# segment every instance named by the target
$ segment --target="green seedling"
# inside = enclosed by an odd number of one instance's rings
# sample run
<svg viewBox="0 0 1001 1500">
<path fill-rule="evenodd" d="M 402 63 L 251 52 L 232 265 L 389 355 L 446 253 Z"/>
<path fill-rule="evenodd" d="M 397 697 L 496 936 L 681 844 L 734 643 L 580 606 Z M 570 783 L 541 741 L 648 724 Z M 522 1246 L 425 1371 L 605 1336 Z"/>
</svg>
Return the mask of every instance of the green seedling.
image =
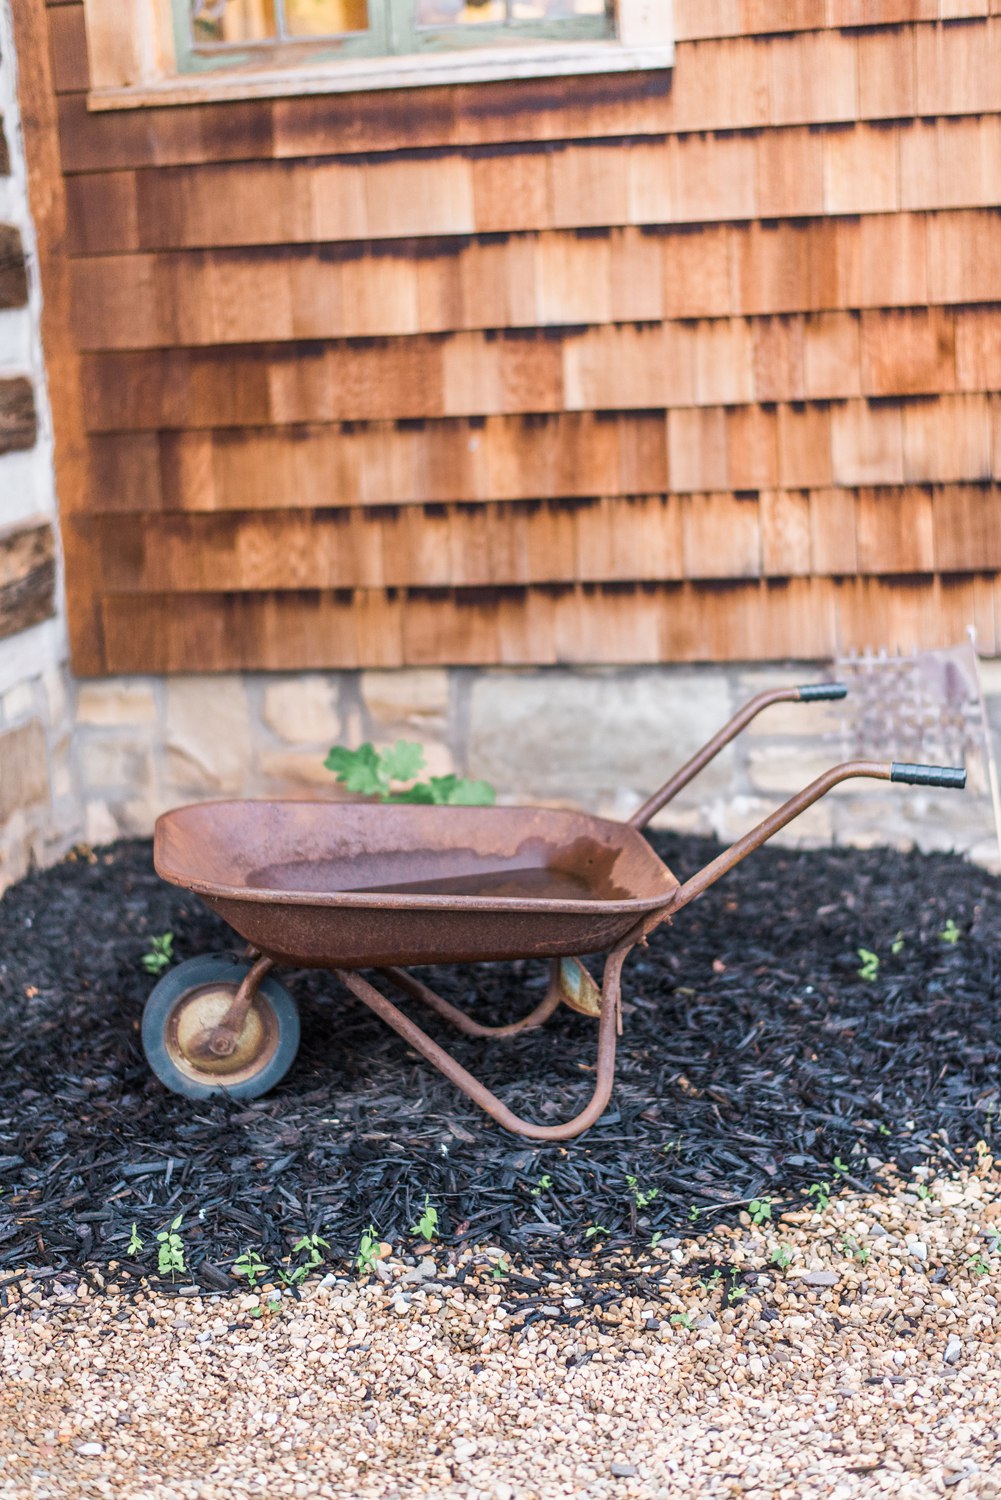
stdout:
<svg viewBox="0 0 1001 1500">
<path fill-rule="evenodd" d="M 834 1171 L 840 1176 L 848 1175 L 850 1170 L 849 1165 L 844 1162 L 839 1156 L 835 1156 L 833 1163 Z"/>
<path fill-rule="evenodd" d="M 689 1207 L 688 1216 L 689 1222 L 693 1223 L 693 1224 L 698 1222 L 701 1216 L 701 1210 L 694 1204 Z"/>
<path fill-rule="evenodd" d="M 968 1257 L 966 1262 L 976 1275 L 981 1277 L 989 1275 L 991 1271 L 991 1266 L 990 1261 L 980 1252 Z"/>
<path fill-rule="evenodd" d="M 891 1133 L 890 1127 L 884 1123 L 880 1123 L 877 1127 L 878 1135 L 885 1137 L 889 1137 Z"/>
<path fill-rule="evenodd" d="M 537 1184 L 530 1191 L 530 1195 L 533 1199 L 539 1197 L 542 1193 L 547 1192 L 552 1188 L 552 1177 L 548 1174 L 543 1174 L 538 1180 Z"/>
<path fill-rule="evenodd" d="M 932 1195 L 926 1184 L 919 1182 L 915 1184 L 915 1191 L 917 1195 L 922 1201 L 929 1200 Z"/>
<path fill-rule="evenodd" d="M 633 1196 L 637 1209 L 643 1210 L 659 1196 L 659 1189 L 655 1188 L 648 1190 L 639 1189 L 638 1180 L 635 1176 L 627 1175 L 626 1182 Z"/>
<path fill-rule="evenodd" d="M 499 1281 L 508 1275 L 510 1268 L 503 1258 L 496 1261 L 493 1265 L 490 1273 L 492 1278 Z"/>
<path fill-rule="evenodd" d="M 146 972 L 155 976 L 161 975 L 173 963 L 173 935 L 171 931 L 159 936 L 151 936 L 149 951 L 142 956 L 141 963 Z"/>
<path fill-rule="evenodd" d="M 138 1233 L 136 1221 L 132 1221 L 131 1232 L 129 1242 L 127 1246 L 126 1252 L 129 1256 L 134 1257 L 140 1253 L 144 1247 L 143 1242 Z"/>
<path fill-rule="evenodd" d="M 278 1298 L 270 1298 L 266 1305 L 267 1311 L 273 1314 L 281 1310 L 281 1300 Z"/>
<path fill-rule="evenodd" d="M 868 1247 L 859 1244 L 855 1238 L 846 1234 L 841 1237 L 840 1248 L 847 1258 L 856 1260 L 864 1265 L 870 1258 L 870 1251 Z"/>
<path fill-rule="evenodd" d="M 421 1215 L 411 1232 L 419 1235 L 429 1244 L 436 1236 L 438 1231 L 439 1217 L 437 1210 L 431 1205 L 429 1195 L 426 1194 Z"/>
<path fill-rule="evenodd" d="M 246 1279 L 251 1289 L 255 1289 L 260 1281 L 265 1277 L 270 1268 L 253 1250 L 247 1249 L 237 1258 L 232 1267 L 233 1274 Z"/>
<path fill-rule="evenodd" d="M 418 743 L 401 740 L 379 752 L 371 742 L 365 742 L 356 751 L 340 746 L 332 747 L 324 762 L 325 767 L 335 773 L 336 779 L 350 791 L 360 795 L 375 796 L 384 802 L 448 805 L 492 805 L 496 799 L 495 789 L 486 781 L 461 778 L 451 774 L 419 782 L 414 779 L 425 766 L 424 751 Z"/>
<path fill-rule="evenodd" d="M 727 1293 L 727 1302 L 731 1305 L 744 1299 L 748 1294 L 747 1289 L 736 1285 L 731 1285 Z"/>
<path fill-rule="evenodd" d="M 356 1269 L 361 1275 L 371 1271 L 380 1258 L 380 1243 L 374 1227 L 371 1223 L 361 1236 L 358 1250 L 355 1260 Z"/>
<path fill-rule="evenodd" d="M 807 1190 L 807 1196 L 813 1198 L 815 1210 L 820 1214 L 827 1208 L 830 1202 L 830 1182 L 813 1183 Z"/>
<path fill-rule="evenodd" d="M 772 1198 L 764 1198 L 751 1200 L 748 1206 L 748 1212 L 754 1225 L 760 1225 L 772 1219 Z"/>
<path fill-rule="evenodd" d="M 655 1231 L 649 1242 L 649 1248 L 653 1250 L 657 1249 L 663 1237 L 663 1231 Z"/>
<path fill-rule="evenodd" d="M 874 982 L 878 976 L 880 963 L 878 955 L 874 952 L 865 948 L 858 948 L 856 951 L 862 962 L 857 972 L 859 977 L 866 982 Z"/>
<path fill-rule="evenodd" d="M 704 1292 L 710 1292 L 716 1289 L 722 1281 L 722 1273 L 720 1269 L 716 1267 L 708 1278 L 703 1277 L 699 1279 L 698 1283 Z"/>
<path fill-rule="evenodd" d="M 946 922 L 944 928 L 940 931 L 939 936 L 942 941 L 951 945 L 955 945 L 960 939 L 961 935 L 961 931 L 953 919 L 949 918 Z"/>
<path fill-rule="evenodd" d="M 275 1274 L 283 1286 L 292 1288 L 301 1285 L 309 1275 L 310 1267 L 307 1263 L 293 1268 L 278 1267 Z"/>
<path fill-rule="evenodd" d="M 693 1320 L 690 1314 L 686 1313 L 676 1313 L 672 1315 L 670 1321 L 672 1325 L 682 1327 L 687 1330 L 692 1330 L 694 1326 Z"/>
<path fill-rule="evenodd" d="M 307 1254 L 307 1269 L 316 1267 L 323 1262 L 322 1249 L 329 1249 L 329 1244 L 319 1233 L 305 1234 L 292 1246 L 292 1255 Z"/>
<path fill-rule="evenodd" d="M 170 1275 L 172 1282 L 177 1275 L 185 1274 L 187 1270 L 183 1241 L 179 1231 L 183 1220 L 183 1213 L 176 1216 L 167 1229 L 157 1232 L 156 1238 L 158 1243 L 158 1272 L 160 1276 Z"/>
<path fill-rule="evenodd" d="M 599 1224 L 594 1224 L 585 1229 L 585 1240 L 590 1240 L 598 1236 L 608 1237 L 610 1232 L 606 1227 Z"/>
<path fill-rule="evenodd" d="M 897 956 L 903 951 L 905 944 L 904 939 L 904 935 L 902 931 L 898 931 L 891 943 L 891 954 Z"/>
<path fill-rule="evenodd" d="M 794 1257 L 791 1248 L 784 1244 L 779 1244 L 773 1248 L 770 1257 L 770 1264 L 774 1265 L 783 1270 L 791 1264 Z"/>
</svg>

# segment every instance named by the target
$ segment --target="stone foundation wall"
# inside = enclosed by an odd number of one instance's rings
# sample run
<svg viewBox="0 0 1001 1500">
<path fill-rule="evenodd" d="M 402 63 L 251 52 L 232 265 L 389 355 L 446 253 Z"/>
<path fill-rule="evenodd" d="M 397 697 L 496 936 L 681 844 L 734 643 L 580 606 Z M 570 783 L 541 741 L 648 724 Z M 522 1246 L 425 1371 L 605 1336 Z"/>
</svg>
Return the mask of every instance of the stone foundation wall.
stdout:
<svg viewBox="0 0 1001 1500">
<path fill-rule="evenodd" d="M 76 686 L 74 751 L 89 843 L 102 843 L 124 834 L 147 834 L 160 810 L 206 797 L 337 794 L 322 760 L 332 743 L 386 742 L 402 737 L 423 743 L 430 773 L 456 772 L 491 780 L 501 800 L 581 807 L 618 819 L 627 816 L 753 694 L 764 688 L 822 680 L 830 671 L 802 665 L 481 671 L 444 669 L 330 674 L 189 676 L 91 681 Z M 778 704 L 761 715 L 655 822 L 659 825 L 733 839 L 842 756 L 839 704 Z M 954 848 L 996 865 L 997 846 L 986 787 L 971 797 L 855 781 L 829 795 L 787 829 L 781 839 L 791 845 L 892 843 L 903 847 Z M 1001 664 L 986 663 L 985 674 L 995 732 L 1001 741 Z"/>
<path fill-rule="evenodd" d="M 73 688 L 69 678 L 64 620 L 52 574 L 56 509 L 52 430 L 47 400 L 40 326 L 41 300 L 15 86 L 9 0 L 0 0 L 0 126 L 6 143 L 9 171 L 0 171 L 0 227 L 7 252 L 26 272 L 11 294 L 9 279 L 0 306 L 0 386 L 24 392 L 25 421 L 13 432 L 8 425 L 0 434 L 0 892 L 34 863 L 50 863 L 83 834 L 83 807 L 72 748 Z"/>
</svg>

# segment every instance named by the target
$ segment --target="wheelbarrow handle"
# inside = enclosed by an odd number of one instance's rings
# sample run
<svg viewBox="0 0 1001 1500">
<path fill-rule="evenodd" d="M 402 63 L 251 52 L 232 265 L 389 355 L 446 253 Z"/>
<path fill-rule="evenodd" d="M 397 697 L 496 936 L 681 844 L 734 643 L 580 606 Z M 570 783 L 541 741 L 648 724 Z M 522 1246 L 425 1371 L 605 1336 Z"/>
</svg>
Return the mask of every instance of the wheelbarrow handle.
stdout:
<svg viewBox="0 0 1001 1500">
<path fill-rule="evenodd" d="M 665 915 L 670 916 L 699 896 L 722 876 L 840 782 L 857 777 L 863 777 L 960 789 L 966 784 L 966 768 L 955 768 L 911 765 L 904 763 L 854 760 L 833 767 L 791 798 L 678 888 Z"/>
<path fill-rule="evenodd" d="M 711 739 L 654 794 L 647 800 L 629 820 L 629 826 L 639 829 L 644 828 L 653 816 L 677 795 L 754 718 L 764 709 L 778 702 L 807 702 L 842 699 L 847 695 L 847 686 L 841 683 L 829 682 L 767 690 L 750 699 L 726 725 Z"/>
</svg>

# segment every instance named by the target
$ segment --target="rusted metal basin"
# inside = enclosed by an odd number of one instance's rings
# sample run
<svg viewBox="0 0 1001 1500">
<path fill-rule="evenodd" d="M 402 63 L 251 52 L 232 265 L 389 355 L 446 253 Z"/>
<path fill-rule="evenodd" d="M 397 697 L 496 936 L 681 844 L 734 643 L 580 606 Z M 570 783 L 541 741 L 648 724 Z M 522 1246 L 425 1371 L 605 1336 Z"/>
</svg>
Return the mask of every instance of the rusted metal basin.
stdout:
<svg viewBox="0 0 1001 1500">
<path fill-rule="evenodd" d="M 619 823 L 571 811 L 549 809 L 411 806 L 275 800 L 235 800 L 181 807 L 161 816 L 156 826 L 154 859 L 161 878 L 198 894 L 252 946 L 278 962 L 301 967 L 356 968 L 563 956 L 611 950 L 648 914 L 670 906 L 679 883 L 637 830 Z"/>
</svg>

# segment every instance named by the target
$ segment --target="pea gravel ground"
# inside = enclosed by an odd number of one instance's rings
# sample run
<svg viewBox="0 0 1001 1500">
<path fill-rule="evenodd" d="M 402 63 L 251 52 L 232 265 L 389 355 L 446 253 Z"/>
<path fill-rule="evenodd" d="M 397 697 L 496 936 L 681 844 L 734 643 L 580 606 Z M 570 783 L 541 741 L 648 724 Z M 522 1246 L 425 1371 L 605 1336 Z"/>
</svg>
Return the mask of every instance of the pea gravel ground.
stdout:
<svg viewBox="0 0 1001 1500">
<path fill-rule="evenodd" d="M 761 1227 L 742 1221 L 687 1241 L 667 1240 L 629 1262 L 573 1260 L 563 1274 L 501 1260 L 499 1251 L 431 1247 L 421 1260 L 389 1253 L 366 1278 L 323 1276 L 292 1294 L 269 1288 L 223 1296 L 91 1286 L 73 1279 L 19 1282 L 0 1328 L 0 1496 L 176 1500 L 326 1496 L 552 1500 L 563 1496 L 856 1497 L 995 1497 L 1001 1495 L 1001 1367 L 997 1339 L 1001 1176 L 983 1143 L 974 1170 L 938 1180 L 927 1167 L 872 1194 L 841 1194 L 820 1214 L 802 1208 Z M 594 1287 L 628 1285 L 644 1291 L 603 1302 Z"/>
</svg>

